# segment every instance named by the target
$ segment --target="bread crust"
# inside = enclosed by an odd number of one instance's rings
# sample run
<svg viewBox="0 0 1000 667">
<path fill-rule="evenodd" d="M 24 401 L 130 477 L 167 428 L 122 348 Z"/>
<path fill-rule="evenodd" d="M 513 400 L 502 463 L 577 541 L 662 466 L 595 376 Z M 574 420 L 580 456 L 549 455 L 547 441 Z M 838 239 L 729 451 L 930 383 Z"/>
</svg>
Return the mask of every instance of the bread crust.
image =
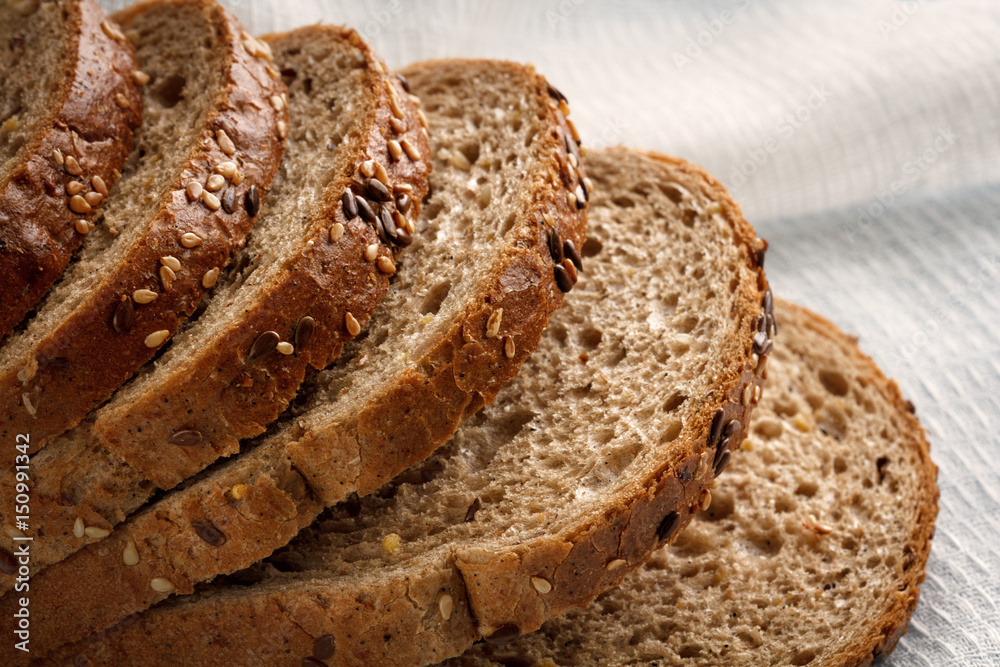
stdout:
<svg viewBox="0 0 1000 667">
<path fill-rule="evenodd" d="M 8 334 L 43 296 L 65 268 L 84 237 L 75 227 L 79 220 L 93 223 L 100 213 L 97 207 L 87 215 L 71 211 L 66 186 L 70 181 L 81 181 L 90 191 L 90 179 L 97 175 L 111 189 L 133 146 L 133 130 L 142 123 L 143 97 L 131 74 L 139 69 L 134 50 L 127 40 L 113 38 L 101 25 L 108 18 L 92 0 L 63 0 L 58 3 L 65 18 L 66 57 L 61 65 L 58 87 L 33 136 L 19 150 L 5 180 L 0 185 L 0 276 L 0 340 Z M 68 173 L 64 162 L 60 164 L 56 152 L 77 159 L 84 172 L 79 176 Z M 123 104 L 115 100 L 121 94 Z"/>
<path fill-rule="evenodd" d="M 173 332 L 193 312 L 207 290 L 202 283 L 205 272 L 228 265 L 231 253 L 241 245 L 254 220 L 241 205 L 231 213 L 189 199 L 184 188 L 191 179 L 203 183 L 219 163 L 236 160 L 246 177 L 236 190 L 239 203 L 252 185 L 263 194 L 276 171 L 284 146 L 278 123 L 288 124 L 287 110 L 273 110 L 268 98 L 284 93 L 284 85 L 265 59 L 247 52 L 244 28 L 234 16 L 211 0 L 149 0 L 114 15 L 126 31 L 131 18 L 158 5 L 190 4 L 199 8 L 217 36 L 217 47 L 226 51 L 228 60 L 222 83 L 197 142 L 180 173 L 175 175 L 141 240 L 133 244 L 117 266 L 110 267 L 78 307 L 24 353 L 19 365 L 0 377 L 0 437 L 11 440 L 19 433 L 31 433 L 30 453 L 36 452 L 55 436 L 80 422 L 84 416 L 156 353 L 169 337 L 154 345 L 146 344 L 147 337 L 157 331 Z M 134 324 L 123 334 L 112 325 L 116 308 L 138 289 L 151 289 L 160 295 L 153 303 L 134 306 Z M 175 256 L 182 266 L 168 290 L 161 289 L 160 257 Z M 234 156 L 222 151 L 215 131 L 223 130 L 238 148 Z M 195 233 L 203 240 L 195 247 L 185 247 L 180 239 L 184 233 Z M 2 460 L 13 463 L 9 448 Z"/>
<path fill-rule="evenodd" d="M 316 639 L 332 634 L 336 651 L 329 665 L 421 665 L 457 655 L 479 638 L 536 630 L 544 620 L 586 603 L 645 562 L 654 549 L 673 539 L 700 507 L 702 494 L 714 479 L 713 452 L 707 442 L 718 410 L 740 424 L 731 441 L 737 448 L 747 429 L 754 401 L 744 398 L 762 383 L 763 364 L 751 364 L 755 325 L 763 299 L 770 299 L 757 251 L 755 234 L 723 187 L 703 170 L 673 158 L 619 148 L 606 152 L 611 158 L 646 160 L 652 166 L 663 162 L 701 181 L 730 225 L 743 264 L 736 289 L 738 333 L 728 339 L 730 348 L 713 389 L 677 439 L 676 453 L 667 460 L 652 462 L 599 512 L 576 518 L 558 531 L 513 544 L 439 548 L 366 576 L 300 581 L 271 586 L 261 585 L 248 594 L 173 601 L 54 654 L 62 660 L 82 654 L 93 660 L 111 662 L 154 658 L 165 663 L 182 659 L 188 664 L 298 665 L 313 652 Z M 546 578 L 553 588 L 542 597 L 529 581 L 534 575 Z M 453 606 L 446 619 L 439 613 L 441 596 L 450 595 Z"/>
<path fill-rule="evenodd" d="M 361 131 L 364 136 L 323 194 L 321 210 L 314 212 L 309 242 L 303 241 L 295 256 L 284 258 L 283 274 L 270 284 L 268 294 L 253 304 L 244 304 L 224 335 L 213 335 L 214 346 L 189 355 L 182 368 L 162 379 L 163 385 L 131 402 L 117 401 L 99 410 L 93 429 L 98 440 L 161 488 L 170 488 L 217 459 L 239 452 L 239 441 L 261 434 L 288 404 L 311 369 L 322 369 L 338 356 L 344 344 L 353 337 L 345 326 L 345 315 L 350 312 L 363 328 L 388 290 L 390 277 L 365 258 L 365 247 L 377 243 L 382 257 L 398 257 L 400 246 L 381 244 L 373 227 L 358 217 L 346 218 L 340 196 L 351 187 L 360 194 L 365 178 L 360 171 L 362 162 L 373 159 L 385 166 L 391 185 L 407 184 L 412 188 L 407 218 L 415 222 L 426 190 L 430 151 L 426 135 L 417 118 L 415 101 L 353 29 L 313 26 L 294 32 L 295 39 L 345 40 L 360 51 L 366 62 L 366 101 L 362 108 L 373 108 L 373 114 Z M 260 359 L 249 358 L 250 349 L 264 332 L 275 331 L 283 341 L 295 341 L 296 326 L 307 316 L 316 322 L 308 344 L 287 356 L 275 351 Z M 393 113 L 387 86 L 392 86 L 408 120 L 405 133 L 395 135 L 389 127 Z M 391 159 L 386 141 L 392 138 L 408 140 L 419 152 L 421 159 Z M 168 443 L 173 433 L 188 430 L 200 432 L 202 444 L 182 447 Z M 346 231 L 341 239 L 332 242 L 329 231 L 336 222 L 344 225 Z M 288 34 L 264 38 L 277 47 Z"/>
</svg>

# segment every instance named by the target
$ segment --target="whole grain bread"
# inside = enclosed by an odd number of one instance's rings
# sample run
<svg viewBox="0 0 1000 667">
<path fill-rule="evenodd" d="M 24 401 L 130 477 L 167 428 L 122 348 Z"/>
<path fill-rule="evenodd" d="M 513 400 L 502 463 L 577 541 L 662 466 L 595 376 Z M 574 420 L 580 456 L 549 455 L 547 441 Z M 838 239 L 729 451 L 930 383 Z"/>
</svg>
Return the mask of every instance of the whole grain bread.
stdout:
<svg viewBox="0 0 1000 667">
<path fill-rule="evenodd" d="M 119 28 L 90 0 L 24 0 L 0 4 L 0 277 L 0 341 L 18 324 L 58 278 L 100 213 L 100 207 L 113 187 L 133 145 L 133 131 L 142 121 L 142 97 L 138 85 L 142 80 L 131 44 L 123 38 Z"/>
<path fill-rule="evenodd" d="M 84 416 L 161 349 L 184 319 L 192 314 L 205 293 L 204 274 L 225 266 L 249 230 L 257 206 L 245 207 L 245 200 L 258 197 L 268 187 L 278 165 L 287 132 L 287 111 L 273 109 L 268 99 L 285 91 L 265 46 L 245 33 L 237 18 L 211 0 L 151 0 L 118 13 L 114 17 L 135 47 L 142 70 L 151 79 L 144 90 L 145 119 L 114 196 L 107 201 L 101 221 L 87 236 L 78 257 L 50 292 L 24 330 L 7 338 L 0 361 L 0 438 L 13 441 L 17 434 L 30 434 L 29 453 L 39 450 L 52 437 L 77 424 Z M 232 209 L 211 192 L 195 190 L 221 169 L 235 195 Z M 78 159 L 66 154 L 64 169 L 92 172 L 97 154 L 80 152 Z M 5 448 L 1 461 L 12 462 L 11 448 Z"/>
<path fill-rule="evenodd" d="M 480 644 L 449 664 L 476 667 L 491 665 L 804 665 L 867 665 L 892 651 L 917 603 L 937 514 L 936 471 L 923 430 L 897 388 L 857 347 L 856 342 L 824 318 L 781 300 L 774 306 L 781 324 L 780 343 L 768 364 L 768 393 L 754 412 L 750 434 L 719 488 L 712 491 L 710 503 L 671 547 L 656 552 L 650 563 L 587 607 L 545 624 L 541 630 L 506 646 Z"/>
<path fill-rule="evenodd" d="M 489 61 L 446 61 L 413 67 L 406 72 L 410 87 L 424 99 L 436 159 L 430 179 L 431 193 L 387 296 L 362 335 L 350 343 L 336 369 L 314 379 L 288 419 L 243 453 L 140 511 L 105 538 L 32 578 L 33 650 L 39 651 L 105 627 L 176 592 L 190 593 L 196 583 L 248 566 L 284 545 L 328 504 L 373 487 L 426 456 L 451 435 L 462 419 L 490 400 L 536 345 L 551 313 L 563 300 L 553 253 L 583 246 L 587 186 L 573 152 L 579 149 L 564 116 L 565 102 L 531 67 Z M 306 467 L 329 458 L 344 460 L 339 485 L 314 486 Z M 344 444 L 346 433 L 358 433 L 353 453 Z M 16 602 L 9 596 L 0 602 L 3 609 Z"/>
<path fill-rule="evenodd" d="M 400 244 L 382 245 L 373 225 L 357 216 L 347 219 L 341 202 L 345 189 L 354 188 L 362 198 L 366 179 L 359 170 L 370 160 L 383 165 L 407 213 L 397 218 L 405 228 L 417 217 L 426 186 L 430 150 L 413 101 L 353 30 L 312 26 L 272 39 L 275 66 L 289 82 L 290 125 L 287 151 L 265 206 L 234 269 L 226 276 L 216 271 L 210 277 L 217 282 L 206 311 L 179 332 L 168 350 L 79 426 L 56 438 L 32 459 L 34 532 L 44 537 L 32 552 L 34 572 L 101 538 L 160 489 L 170 488 L 222 455 L 237 452 L 239 439 L 256 435 L 285 407 L 310 366 L 321 368 L 336 356 L 350 333 L 344 324 L 346 311 L 363 323 L 388 289 L 388 276 L 365 252 L 374 243 L 378 256 L 392 259 Z M 0 474 L 0 495 L 13 510 L 17 479 L 12 471 Z M 388 152 L 386 134 L 404 141 L 417 160 L 401 151 L 398 161 Z M 270 350 L 251 352 L 267 331 L 281 331 L 284 345 L 273 339 Z M 283 108 L 286 99 L 277 95 L 269 103 Z M 339 223 L 343 232 L 335 241 L 330 233 Z M 395 204 L 383 203 L 382 209 L 392 213 Z M 223 200 L 233 188 L 218 192 Z M 6 577 L 4 591 L 14 582 Z"/>
<path fill-rule="evenodd" d="M 663 156 L 618 149 L 588 154 L 585 163 L 593 184 L 584 276 L 564 307 L 554 314 L 538 348 L 494 401 L 465 423 L 452 440 L 426 463 L 373 494 L 338 505 L 265 563 L 203 587 L 197 595 L 172 600 L 57 654 L 64 663 L 81 654 L 98 664 L 137 662 L 262 665 L 419 665 L 454 656 L 479 639 L 506 641 L 590 600 L 646 561 L 656 546 L 672 541 L 701 505 L 714 478 L 742 439 L 760 387 L 773 328 L 756 236 L 720 183 L 695 166 Z"/>
</svg>

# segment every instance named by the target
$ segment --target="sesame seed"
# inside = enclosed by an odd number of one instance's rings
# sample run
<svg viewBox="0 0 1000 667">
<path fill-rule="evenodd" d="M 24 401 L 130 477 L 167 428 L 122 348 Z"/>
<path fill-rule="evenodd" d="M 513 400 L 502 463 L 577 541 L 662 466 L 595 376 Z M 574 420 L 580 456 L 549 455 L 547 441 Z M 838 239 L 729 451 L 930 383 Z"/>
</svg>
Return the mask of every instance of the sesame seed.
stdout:
<svg viewBox="0 0 1000 667">
<path fill-rule="evenodd" d="M 202 193 L 202 200 L 207 207 L 212 210 L 217 210 L 221 207 L 221 203 L 217 196 L 207 191 Z M 192 246 L 184 246 L 187 247 L 194 247 Z"/>
<path fill-rule="evenodd" d="M 578 281 L 578 277 L 577 268 L 569 258 L 565 258 L 561 264 L 561 265 L 566 271 L 571 281 L 574 286 Z"/>
<path fill-rule="evenodd" d="M 158 330 L 148 335 L 145 339 L 144 343 L 149 348 L 154 348 L 161 345 L 168 339 L 171 333 L 167 330 Z"/>
<path fill-rule="evenodd" d="M 493 338 L 497 336 L 501 325 L 503 314 L 503 308 L 497 308 L 490 316 L 487 322 L 486 333 L 486 338 Z"/>
<path fill-rule="evenodd" d="M 571 135 L 574 142 L 579 145 L 580 143 L 580 136 L 575 125 L 573 121 L 566 117 L 566 123 Z"/>
<path fill-rule="evenodd" d="M 627 564 L 624 559 L 614 559 L 606 564 L 605 568 L 609 571 L 615 570 Z"/>
<path fill-rule="evenodd" d="M 237 484 L 232 487 L 230 493 L 231 497 L 236 500 L 240 500 L 244 498 L 248 495 L 250 489 L 247 485 L 241 484 Z"/>
<path fill-rule="evenodd" d="M 573 207 L 577 206 L 578 202 L 577 195 L 572 192 L 567 192 L 567 200 L 570 206 Z"/>
<path fill-rule="evenodd" d="M 277 344 L 276 348 L 279 353 L 286 356 L 290 355 L 294 352 L 294 348 L 292 344 L 286 341 L 282 341 Z"/>
<path fill-rule="evenodd" d="M 237 168 L 231 179 L 232 184 L 237 186 L 241 185 L 245 178 L 245 172 Z"/>
<path fill-rule="evenodd" d="M 159 593 L 169 593 L 175 590 L 174 584 L 165 578 L 153 578 L 150 582 L 150 587 L 155 591 Z"/>
<path fill-rule="evenodd" d="M 390 533 L 383 538 L 382 545 L 384 551 L 390 554 L 400 547 L 401 541 L 401 537 L 396 533 Z"/>
<path fill-rule="evenodd" d="M 275 111 L 279 111 L 284 107 L 284 103 L 281 97 L 277 95 L 272 95 L 269 99 L 271 105 Z"/>
<path fill-rule="evenodd" d="M 374 160 L 369 159 L 361 163 L 359 170 L 364 176 L 369 178 L 375 175 L 375 164 Z"/>
<path fill-rule="evenodd" d="M 100 193 L 95 191 L 91 191 L 84 195 L 84 199 L 90 206 L 95 207 L 100 205 L 104 198 Z"/>
<path fill-rule="evenodd" d="M 514 339 L 507 335 L 504 339 L 504 349 L 506 357 L 510 359 L 514 358 L 516 352 Z"/>
<path fill-rule="evenodd" d="M 30 392 L 29 393 L 26 392 L 21 394 L 22 402 L 25 408 L 32 417 L 36 416 L 37 411 L 37 407 L 33 404 Z"/>
<path fill-rule="evenodd" d="M 136 303 L 143 304 L 147 304 L 157 299 L 158 294 L 148 289 L 138 289 L 133 292 L 132 298 Z"/>
<path fill-rule="evenodd" d="M 65 168 L 68 173 L 75 176 L 83 175 L 83 170 L 76 158 L 72 156 L 66 156 L 65 161 Z"/>
<path fill-rule="evenodd" d="M 134 319 L 134 308 L 131 301 L 127 297 L 123 297 L 116 308 L 112 318 L 112 324 L 114 329 L 119 333 L 125 333 L 130 329 Z"/>
<path fill-rule="evenodd" d="M 116 41 L 122 42 L 126 41 L 125 36 L 117 26 L 106 19 L 100 23 L 103 32 L 110 38 Z"/>
<path fill-rule="evenodd" d="M 552 586 L 549 581 L 541 577 L 533 576 L 531 578 L 531 582 L 534 588 L 541 594 L 547 594 L 552 590 Z"/>
<path fill-rule="evenodd" d="M 406 130 L 406 124 L 405 120 L 399 119 L 392 117 L 389 122 L 393 130 L 398 134 L 403 134 Z"/>
<path fill-rule="evenodd" d="M 401 106 L 400 101 L 397 96 L 393 95 L 389 95 L 389 101 L 390 107 L 392 111 L 393 116 L 398 119 L 403 119 L 405 116 L 404 112 Z"/>
<path fill-rule="evenodd" d="M 288 127 L 286 122 L 282 120 L 278 120 L 276 125 L 278 134 L 280 138 L 285 139 L 288 134 Z"/>
<path fill-rule="evenodd" d="M 80 181 L 72 180 L 67 183 L 66 187 L 66 191 L 70 196 L 74 196 L 81 193 L 83 191 L 85 186 Z"/>
<path fill-rule="evenodd" d="M 344 225 L 338 222 L 333 225 L 330 230 L 330 238 L 331 242 L 336 242 L 340 240 L 344 235 L 345 231 Z"/>
<path fill-rule="evenodd" d="M 81 219 L 74 222 L 74 227 L 77 232 L 84 235 L 88 234 L 91 229 L 89 222 L 85 220 Z"/>
<path fill-rule="evenodd" d="M 365 256 L 366 260 L 371 261 L 375 261 L 378 253 L 379 244 L 369 244 L 365 250 Z"/>
<path fill-rule="evenodd" d="M 80 195 L 75 195 L 70 199 L 69 206 L 72 211 L 79 214 L 85 214 L 91 212 L 92 208 L 90 204 Z"/>
<path fill-rule="evenodd" d="M 9 523 L 5 523 L 3 526 L 3 529 L 6 534 L 13 539 L 25 537 L 24 533 L 13 525 Z"/>
<path fill-rule="evenodd" d="M 149 83 L 150 79 L 150 76 L 144 72 L 140 70 L 133 70 L 131 74 L 133 81 L 138 85 L 143 86 Z"/>
<path fill-rule="evenodd" d="M 85 535 L 85 525 L 84 521 L 81 517 L 77 517 L 74 523 L 73 530 L 74 536 L 78 538 L 83 538 Z"/>
<path fill-rule="evenodd" d="M 115 98 L 117 105 L 122 108 L 129 108 L 129 103 L 127 99 L 124 95 L 120 93 L 116 93 Z"/>
<path fill-rule="evenodd" d="M 227 179 L 235 176 L 237 169 L 236 164 L 230 161 L 226 161 L 218 164 L 215 168 L 215 172 Z"/>
<path fill-rule="evenodd" d="M 441 616 L 445 621 L 449 620 L 454 608 L 453 598 L 448 594 L 442 594 L 438 600 L 438 606 Z"/>
<path fill-rule="evenodd" d="M 348 333 L 352 336 L 356 336 L 360 333 L 361 327 L 357 319 L 348 311 L 345 316 L 345 323 Z"/>
<path fill-rule="evenodd" d="M 91 184 L 95 191 L 99 193 L 104 197 L 108 197 L 108 189 L 106 184 L 104 180 L 98 175 L 91 176 Z"/>
<path fill-rule="evenodd" d="M 89 526 L 85 528 L 85 536 L 95 539 L 101 539 L 110 535 L 111 531 L 107 529 L 94 526 Z"/>
<path fill-rule="evenodd" d="M 707 511 L 711 504 L 712 498 L 710 489 L 706 489 L 703 494 L 700 501 L 700 509 L 703 511 Z"/>
<path fill-rule="evenodd" d="M 225 178 L 219 174 L 212 174 L 207 180 L 205 187 L 208 191 L 218 191 L 227 184 Z"/>
<path fill-rule="evenodd" d="M 574 153 L 569 153 L 568 160 L 569 164 L 574 168 L 577 168 L 579 165 L 579 161 Z"/>
<path fill-rule="evenodd" d="M 391 258 L 388 256 L 383 255 L 378 258 L 376 263 L 379 271 L 384 274 L 391 275 L 395 274 L 396 270 L 396 267 Z"/>
<path fill-rule="evenodd" d="M 389 185 L 389 180 L 387 172 L 384 166 L 379 162 L 375 160 L 375 170 L 374 175 L 376 179 L 384 185 L 387 186 Z"/>
<path fill-rule="evenodd" d="M 202 282 L 202 286 L 207 289 L 212 288 L 217 283 L 220 273 L 220 267 L 216 267 L 209 270 L 203 275 Z"/>
<path fill-rule="evenodd" d="M 393 161 L 397 162 L 401 159 L 403 152 L 399 142 L 395 140 L 389 140 L 387 143 L 388 151 L 390 156 Z"/>
<path fill-rule="evenodd" d="M 267 72 L 271 78 L 276 80 L 280 78 L 280 73 L 275 68 L 266 63 L 265 68 Z"/>
<path fill-rule="evenodd" d="M 421 125 L 425 130 L 429 129 L 427 119 L 424 113 L 421 109 L 418 109 L 417 112 L 418 119 Z"/>
<path fill-rule="evenodd" d="M 172 256 L 164 256 L 160 258 L 161 264 L 170 268 L 175 271 L 179 271 L 181 269 L 181 265 L 179 260 Z"/>
<path fill-rule="evenodd" d="M 394 190 L 399 192 L 408 193 L 412 193 L 413 187 L 408 183 L 400 183 L 393 186 Z"/>
<path fill-rule="evenodd" d="M 58 149 L 53 150 L 53 158 L 60 167 L 64 165 L 64 158 L 62 152 Z"/>
<path fill-rule="evenodd" d="M 400 145 L 406 154 L 414 161 L 420 161 L 420 153 L 416 148 L 407 138 L 403 138 L 400 142 Z"/>
<path fill-rule="evenodd" d="M 175 272 L 167 266 L 161 266 L 159 270 L 159 274 L 164 290 L 169 291 L 176 276 Z"/>
<path fill-rule="evenodd" d="M 196 202 L 201 196 L 203 191 L 202 185 L 193 180 L 188 182 L 186 188 L 186 192 L 189 199 Z"/>
<path fill-rule="evenodd" d="M 816 519 L 813 515 L 808 515 L 802 520 L 802 524 L 804 527 L 818 535 L 826 535 L 833 532 L 833 527 L 819 522 Z"/>
<path fill-rule="evenodd" d="M 452 167 L 465 171 L 469 171 L 471 168 L 471 164 L 466 156 L 460 151 L 451 151 L 449 161 Z"/>
<path fill-rule="evenodd" d="M 754 385 L 754 392 L 753 401 L 755 404 L 759 402 L 762 395 L 762 391 L 760 385 Z"/>
<path fill-rule="evenodd" d="M 127 542 L 123 552 L 123 561 L 126 566 L 136 566 L 139 562 L 139 554 L 134 540 L 130 539 Z"/>
<path fill-rule="evenodd" d="M 744 390 L 742 394 L 742 405 L 745 406 L 749 405 L 753 394 L 751 385 L 747 385 Z"/>
</svg>

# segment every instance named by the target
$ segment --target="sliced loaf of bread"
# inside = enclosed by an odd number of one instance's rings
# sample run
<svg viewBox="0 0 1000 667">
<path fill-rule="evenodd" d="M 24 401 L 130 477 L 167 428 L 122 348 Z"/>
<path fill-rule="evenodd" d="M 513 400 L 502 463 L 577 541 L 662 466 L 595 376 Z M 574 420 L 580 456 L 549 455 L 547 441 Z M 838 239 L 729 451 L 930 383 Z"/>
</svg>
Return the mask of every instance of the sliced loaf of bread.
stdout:
<svg viewBox="0 0 1000 667">
<path fill-rule="evenodd" d="M 388 274 L 377 266 L 402 246 L 381 244 L 374 225 L 357 215 L 347 217 L 342 202 L 345 191 L 355 189 L 360 202 L 368 179 L 360 171 L 376 164 L 391 181 L 407 213 L 397 216 L 403 235 L 416 218 L 426 189 L 429 149 L 412 100 L 353 30 L 312 26 L 273 39 L 274 64 L 289 82 L 290 123 L 288 145 L 278 176 L 238 262 L 227 277 L 214 270 L 206 284 L 218 280 L 205 313 L 180 331 L 168 350 L 79 426 L 56 438 L 32 459 L 33 531 L 42 536 L 33 553 L 34 572 L 99 539 L 159 489 L 170 488 L 222 455 L 237 452 L 239 439 L 259 434 L 285 407 L 310 367 L 323 368 L 353 333 L 344 325 L 347 312 L 363 324 L 388 288 Z M 17 479 L 13 471 L 0 472 L 0 497 L 13 513 Z M 409 147 L 396 158 L 387 150 L 386 132 Z M 365 202 L 364 206 L 394 214 L 392 203 Z M 213 189 L 223 201 L 237 189 Z M 286 98 L 277 95 L 268 103 L 284 108 Z M 13 525 L 7 510 L 0 510 L 0 521 Z M 261 350 L 261 340 L 272 342 Z"/>
<path fill-rule="evenodd" d="M 770 346 L 770 297 L 758 259 L 756 236 L 722 186 L 699 168 L 662 156 L 617 149 L 588 154 L 585 165 L 594 185 L 583 277 L 564 307 L 553 316 L 537 350 L 494 401 L 465 423 L 448 445 L 423 464 L 373 494 L 336 506 L 279 553 L 247 571 L 204 587 L 196 595 L 169 601 L 110 630 L 58 653 L 64 663 L 80 655 L 98 664 L 147 660 L 159 663 L 269 665 L 419 665 L 457 655 L 479 638 L 506 642 L 593 598 L 645 562 L 656 547 L 673 540 L 704 502 L 713 480 L 745 435 Z"/>
<path fill-rule="evenodd" d="M 134 45 L 143 73 L 151 79 L 145 89 L 145 118 L 121 181 L 103 209 L 103 220 L 87 236 L 78 257 L 54 287 L 24 329 L 6 340 L 0 360 L 0 438 L 10 442 L 19 434 L 30 434 L 29 452 L 37 451 L 52 437 L 79 423 L 86 414 L 167 344 L 177 327 L 193 312 L 206 292 L 206 275 L 227 265 L 232 252 L 241 245 L 257 211 L 257 202 L 276 171 L 287 132 L 287 111 L 273 109 L 269 99 L 286 91 L 264 45 L 246 34 L 238 20 L 212 0 L 149 0 L 114 16 Z M 92 173 L 95 156 L 81 152 L 78 158 L 64 152 L 64 170 Z M 221 175 L 232 192 L 231 207 L 207 186 L 212 177 Z M 13 448 L 6 448 L 0 460 L 11 462 Z"/>
<path fill-rule="evenodd" d="M 778 301 L 775 311 L 781 323 L 780 342 L 767 367 L 768 394 L 754 412 L 750 434 L 723 481 L 686 531 L 670 547 L 655 553 L 649 564 L 588 606 L 548 623 L 538 632 L 503 646 L 481 644 L 448 664 L 475 667 L 490 665 L 678 665 L 807 665 L 812 666 L 867 665 L 892 651 L 916 605 L 933 534 L 937 505 L 936 472 L 923 431 L 896 386 L 835 325 L 797 306 Z"/>
<path fill-rule="evenodd" d="M 387 295 L 363 334 L 347 345 L 343 362 L 310 383 L 305 399 L 282 424 L 243 453 L 139 511 L 105 538 L 32 578 L 33 650 L 40 651 L 109 625 L 176 592 L 191 593 L 196 583 L 248 566 L 286 544 L 328 504 L 373 487 L 426 456 L 452 434 L 463 418 L 487 403 L 537 344 L 550 315 L 564 300 L 556 268 L 569 276 L 578 266 L 557 262 L 552 253 L 575 256 L 584 239 L 586 194 L 569 196 L 585 187 L 574 153 L 578 147 L 546 79 L 525 66 L 489 61 L 449 61 L 414 67 L 406 71 L 410 86 L 424 101 L 436 158 L 430 179 L 431 193 Z M 316 486 L 306 469 L 320 473 L 326 459 L 340 483 Z M 14 606 L 9 596 L 0 602 L 0 613 Z M 101 508 L 112 523 L 116 505 Z"/>
<path fill-rule="evenodd" d="M 63 271 L 95 221 L 132 148 L 134 129 L 141 123 L 142 97 L 138 85 L 144 81 L 130 43 L 92 0 L 24 0 L 0 4 L 0 277 L 0 340 L 20 322 Z"/>
</svg>

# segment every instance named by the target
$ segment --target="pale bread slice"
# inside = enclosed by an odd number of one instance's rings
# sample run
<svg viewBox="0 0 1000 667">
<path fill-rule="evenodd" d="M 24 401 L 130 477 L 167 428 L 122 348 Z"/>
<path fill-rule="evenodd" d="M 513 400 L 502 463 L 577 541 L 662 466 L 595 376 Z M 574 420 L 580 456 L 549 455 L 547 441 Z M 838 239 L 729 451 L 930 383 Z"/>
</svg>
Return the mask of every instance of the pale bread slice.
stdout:
<svg viewBox="0 0 1000 667">
<path fill-rule="evenodd" d="M 96 663 L 146 661 L 200 665 L 419 665 L 457 655 L 479 638 L 506 641 L 590 600 L 621 580 L 686 525 L 747 428 L 771 342 L 770 300 L 757 251 L 762 245 L 722 186 L 698 167 L 663 156 L 618 149 L 590 153 L 584 162 L 594 185 L 583 278 L 562 309 L 554 314 L 538 348 L 494 402 L 468 421 L 440 453 L 374 494 L 336 506 L 286 548 L 251 570 L 204 587 L 198 595 L 173 600 L 58 653 L 60 661 L 80 654 Z"/>
<path fill-rule="evenodd" d="M 144 80 L 132 47 L 118 28 L 92 0 L 20 0 L 0 4 L 0 277 L 0 341 L 11 332 L 58 278 L 97 218 L 133 146 L 133 130 L 141 123 L 143 102 L 138 84 Z M 66 157 L 73 160 L 67 168 Z"/>
<path fill-rule="evenodd" d="M 937 514 L 936 472 L 924 432 L 898 388 L 834 324 L 794 304 L 778 301 L 775 310 L 781 325 L 776 350 L 768 364 L 767 391 L 751 422 L 751 432 L 710 502 L 672 546 L 655 553 L 649 564 L 588 606 L 545 624 L 541 630 L 506 646 L 480 645 L 447 664 L 465 667 L 595 665 L 615 666 L 776 665 L 869 665 L 892 651 L 917 603 Z"/>
<path fill-rule="evenodd" d="M 103 539 L 32 578 L 35 652 L 104 627 L 171 594 L 192 592 L 195 583 L 245 567 L 283 546 L 325 507 L 357 490 L 363 493 L 428 455 L 509 379 L 536 345 L 550 315 L 563 301 L 551 248 L 561 252 L 582 246 L 586 217 L 581 170 L 572 164 L 577 146 L 561 109 L 566 103 L 531 67 L 491 61 L 444 61 L 407 69 L 411 89 L 423 98 L 437 158 L 430 178 L 431 194 L 387 296 L 363 335 L 348 345 L 342 363 L 313 382 L 291 416 L 245 452 L 143 509 Z M 323 461 L 333 457 L 356 462 L 323 471 Z M 315 483 L 320 475 L 340 474 L 339 484 Z M 345 445 L 344 433 L 358 433 L 352 453 Z M 559 263 L 558 270 L 571 277 L 572 271 Z"/>
</svg>

